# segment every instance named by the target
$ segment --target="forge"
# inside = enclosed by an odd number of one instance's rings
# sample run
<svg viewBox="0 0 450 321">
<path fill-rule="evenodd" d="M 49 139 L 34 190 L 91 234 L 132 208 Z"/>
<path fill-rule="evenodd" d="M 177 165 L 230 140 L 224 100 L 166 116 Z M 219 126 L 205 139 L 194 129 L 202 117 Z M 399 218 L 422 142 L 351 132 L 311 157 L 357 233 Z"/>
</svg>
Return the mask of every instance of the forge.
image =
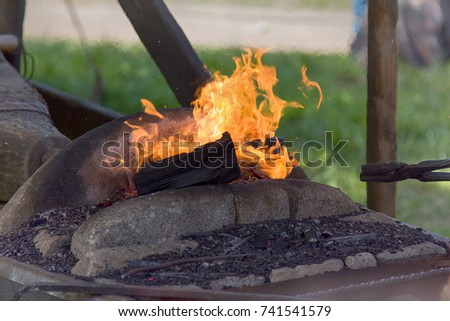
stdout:
<svg viewBox="0 0 450 321">
<path fill-rule="evenodd" d="M 91 206 L 102 210 L 86 220 L 97 230 L 92 231 L 84 225 L 76 234 L 81 243 L 89 247 L 83 250 L 72 245 L 72 249 L 80 258 L 84 253 L 98 248 L 142 244 L 149 245 L 177 239 L 181 234 L 201 232 L 217 229 L 227 225 L 253 223 L 273 219 L 293 219 L 334 215 L 340 213 L 347 214 L 359 211 L 359 207 L 347 196 L 335 188 L 309 181 L 300 167 L 295 167 L 286 179 L 250 178 L 239 179 L 239 167 L 236 174 L 236 163 L 229 164 L 225 174 L 214 180 L 197 179 L 199 167 L 190 172 L 192 164 L 183 163 L 173 168 L 167 166 L 152 168 L 156 172 L 183 172 L 170 178 L 170 183 L 159 184 L 157 190 L 138 197 L 130 176 L 130 167 L 115 168 L 101 165 L 105 162 L 105 143 L 117 142 L 117 151 L 132 143 L 122 140 L 129 129 L 127 123 L 140 124 L 158 123 L 160 136 L 171 136 L 175 124 L 193 123 L 192 109 L 179 109 L 161 111 L 165 116 L 162 120 L 146 113 L 141 113 L 117 119 L 86 134 L 75 140 L 42 166 L 16 193 L 3 209 L 0 224 L 2 234 L 7 234 L 35 219 L 36 215 L 44 216 L 56 210 Z M 92 238 L 107 240 L 108 244 L 98 245 Z M 148 169 L 144 167 L 133 176 L 134 181 L 139 182 L 135 177 Z M 166 179 L 164 175 L 155 177 L 158 183 Z M 154 175 L 145 180 L 154 181 Z M 182 179 L 189 182 L 181 184 Z M 215 153 L 213 159 L 218 160 Z"/>
<path fill-rule="evenodd" d="M 285 107 L 304 108 L 297 102 L 287 102 L 275 95 L 273 88 L 277 82 L 275 69 L 262 64 L 263 51 L 247 51 L 235 59 L 236 71 L 229 77 L 217 73 L 211 76 L 196 55 L 162 1 L 119 1 L 182 104 L 190 108 L 158 109 L 143 99 L 144 112 L 113 119 L 99 107 L 93 108 L 41 86 L 37 86 L 49 105 L 59 105 L 59 119 L 75 104 L 84 111 L 78 119 L 102 118 L 102 126 L 88 126 L 90 130 L 70 142 L 53 126 L 51 117 L 40 95 L 0 57 L 0 86 L 0 122 L 9 125 L 1 127 L 1 159 L 11 165 L 2 173 L 1 200 L 9 200 L 0 212 L 0 283 L 12 288 L 18 298 L 30 289 L 44 291 L 62 299 L 76 299 L 97 296 L 101 299 L 132 299 L 275 300 L 334 299 L 450 299 L 449 239 L 407 224 L 357 203 L 337 188 L 310 181 L 283 141 L 275 135 Z M 399 178 L 422 177 L 423 173 L 400 164 L 394 164 Z M 322 101 L 320 85 L 308 78 L 303 66 L 301 88 L 317 90 Z M 383 167 L 381 173 L 369 166 L 365 168 L 371 180 L 386 176 Z M 77 117 L 75 112 L 66 119 L 70 133 L 81 131 L 70 117 Z M 33 124 L 31 133 L 18 119 Z M 17 163 L 16 175 L 10 174 Z"/>
<path fill-rule="evenodd" d="M 230 288 L 234 290 L 232 298 L 259 297 L 274 299 L 284 296 L 297 299 L 348 284 L 341 280 L 352 283 L 395 276 L 399 278 L 437 270 L 441 261 L 448 257 L 450 240 L 405 224 L 357 204 L 337 188 L 310 181 L 299 166 L 295 167 L 285 179 L 255 177 L 236 180 L 235 176 L 226 182 L 198 182 L 170 187 L 141 196 L 132 191 L 129 171 L 100 165 L 105 159 L 104 144 L 111 141 L 128 144 L 123 138 L 130 128 L 128 124 L 138 125 L 159 124 L 160 134 L 173 132 L 174 124 L 189 124 L 194 121 L 191 109 L 159 110 L 164 119 L 144 112 L 120 118 L 99 127 L 74 140 L 43 165 L 21 187 L 3 209 L 0 216 L 2 257 L 0 269 L 2 276 L 21 284 L 45 281 L 66 292 L 65 286 L 78 285 L 77 292 L 114 293 L 120 295 L 137 289 L 146 295 L 164 297 L 168 288 L 179 295 L 195 295 L 188 291 L 196 290 L 196 295 L 211 295 L 210 291 L 219 291 L 218 298 L 225 298 Z M 366 288 L 352 296 L 343 290 L 330 296 L 336 298 L 356 298 L 393 297 L 418 291 L 408 283 L 406 287 L 393 287 L 385 293 Z M 446 281 L 444 273 L 428 276 L 442 286 L 422 292 L 424 298 L 438 298 Z M 105 280 L 117 284 L 111 288 L 104 285 Z M 63 298 L 73 298 L 63 291 Z"/>
</svg>

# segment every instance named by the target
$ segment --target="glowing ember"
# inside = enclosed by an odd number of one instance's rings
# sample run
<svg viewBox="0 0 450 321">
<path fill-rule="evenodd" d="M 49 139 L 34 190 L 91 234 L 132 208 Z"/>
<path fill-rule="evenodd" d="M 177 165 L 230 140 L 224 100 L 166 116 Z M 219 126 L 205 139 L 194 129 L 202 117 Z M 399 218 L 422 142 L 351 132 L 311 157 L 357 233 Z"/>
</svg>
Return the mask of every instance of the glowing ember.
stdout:
<svg viewBox="0 0 450 321">
<path fill-rule="evenodd" d="M 213 80 L 203 87 L 198 97 L 193 103 L 194 124 L 178 124 L 176 133 L 168 137 L 161 137 L 156 123 L 143 128 L 128 124 L 132 129 L 132 142 L 139 142 L 144 146 L 152 146 L 144 150 L 144 157 L 139 160 L 139 167 L 145 159 L 156 161 L 185 152 L 190 152 L 196 147 L 221 138 L 222 132 L 228 132 L 232 137 L 242 174 L 251 172 L 260 177 L 275 178 L 284 178 L 288 176 L 294 166 L 298 165 L 297 160 L 291 159 L 287 150 L 274 136 L 284 111 L 286 107 L 303 108 L 298 102 L 286 102 L 274 94 L 273 88 L 278 82 L 275 68 L 262 64 L 262 57 L 265 52 L 261 50 L 254 52 L 247 50 L 242 56 L 233 58 L 237 68 L 231 76 L 226 76 L 217 72 L 213 76 Z M 315 88 L 319 91 L 320 97 L 317 107 L 321 105 L 322 97 L 320 86 L 315 82 L 308 79 L 306 75 L 306 66 L 301 69 L 303 83 L 307 89 Z M 159 118 L 164 118 L 148 100 L 141 100 L 146 112 Z"/>
</svg>

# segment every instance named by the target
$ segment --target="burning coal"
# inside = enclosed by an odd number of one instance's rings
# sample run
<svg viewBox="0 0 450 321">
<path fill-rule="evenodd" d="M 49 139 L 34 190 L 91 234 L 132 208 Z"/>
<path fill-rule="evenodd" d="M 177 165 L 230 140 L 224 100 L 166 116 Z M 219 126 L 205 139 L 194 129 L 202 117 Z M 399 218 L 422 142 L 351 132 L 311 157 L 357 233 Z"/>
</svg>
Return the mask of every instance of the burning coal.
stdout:
<svg viewBox="0 0 450 321">
<path fill-rule="evenodd" d="M 137 126 L 127 122 L 131 130 L 131 141 L 147 147 L 140 151 L 135 172 L 143 166 L 144 162 L 157 162 L 169 157 L 184 153 L 191 153 L 197 148 L 210 142 L 220 139 L 225 132 L 229 133 L 234 144 L 234 148 L 242 177 L 248 177 L 249 169 L 256 177 L 271 178 L 286 178 L 298 163 L 288 152 L 286 147 L 274 136 L 286 108 L 304 108 L 297 102 L 288 102 L 275 95 L 273 88 L 278 82 L 275 67 L 263 65 L 262 58 L 266 51 L 261 50 L 255 51 L 248 50 L 240 56 L 234 58 L 236 69 L 230 77 L 217 72 L 213 76 L 213 80 L 204 86 L 199 93 L 198 97 L 193 103 L 194 108 L 193 113 L 194 121 L 186 122 L 177 122 L 168 126 L 173 128 L 169 135 L 161 133 L 158 122 L 142 126 Z M 303 87 L 318 90 L 320 97 L 317 107 L 322 103 L 322 94 L 320 86 L 306 77 L 306 66 L 301 69 Z M 164 121 L 164 116 L 156 110 L 152 103 L 144 99 L 142 101 L 146 113 Z"/>
</svg>

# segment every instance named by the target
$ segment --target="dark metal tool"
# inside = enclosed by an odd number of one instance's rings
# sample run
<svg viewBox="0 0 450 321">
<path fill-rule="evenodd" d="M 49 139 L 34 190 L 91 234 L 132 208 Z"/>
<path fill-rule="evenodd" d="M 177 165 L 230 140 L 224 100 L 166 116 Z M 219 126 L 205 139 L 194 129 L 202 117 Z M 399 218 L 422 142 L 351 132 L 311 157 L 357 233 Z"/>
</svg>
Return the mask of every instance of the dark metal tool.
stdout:
<svg viewBox="0 0 450 321">
<path fill-rule="evenodd" d="M 429 160 L 420 162 L 416 164 L 412 164 L 408 165 L 407 163 L 394 161 L 390 162 L 376 163 L 362 165 L 362 169 L 360 175 L 360 180 L 367 182 L 394 182 L 409 179 L 416 179 L 424 182 L 445 181 L 450 181 L 450 172 L 433 172 L 437 170 L 450 168 L 450 159 L 445 159 L 441 160 Z"/>
</svg>

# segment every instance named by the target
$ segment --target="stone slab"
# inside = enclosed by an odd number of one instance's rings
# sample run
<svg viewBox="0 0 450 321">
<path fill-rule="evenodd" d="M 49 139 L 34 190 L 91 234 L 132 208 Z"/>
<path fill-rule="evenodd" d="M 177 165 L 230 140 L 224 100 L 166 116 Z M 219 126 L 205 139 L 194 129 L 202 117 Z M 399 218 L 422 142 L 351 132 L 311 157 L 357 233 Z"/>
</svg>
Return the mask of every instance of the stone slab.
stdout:
<svg viewBox="0 0 450 321">
<path fill-rule="evenodd" d="M 244 277 L 231 276 L 216 280 L 210 281 L 211 289 L 214 290 L 220 290 L 230 288 L 239 288 L 257 286 L 263 285 L 266 279 L 262 276 L 256 276 L 252 274 Z"/>
<path fill-rule="evenodd" d="M 389 263 L 398 262 L 402 260 L 442 255 L 443 256 L 447 255 L 446 249 L 436 244 L 429 242 L 423 242 L 423 243 L 415 245 L 405 247 L 400 251 L 393 253 L 388 251 L 384 251 L 376 255 L 376 257 L 380 264 L 385 264 Z"/>
<path fill-rule="evenodd" d="M 371 267 L 375 267 L 377 265 L 377 261 L 374 255 L 370 253 L 366 252 L 362 252 L 352 256 L 347 256 L 345 260 L 345 264 L 349 269 L 353 270 L 357 270 Z"/>
<path fill-rule="evenodd" d="M 292 179 L 264 180 L 237 183 L 226 186 L 219 185 L 191 187 L 177 190 L 167 190 L 120 202 L 99 212 L 85 221 L 76 231 L 72 240 L 72 251 L 78 259 L 85 253 L 101 248 L 142 244 L 146 245 L 176 240 L 180 235 L 218 229 L 226 225 L 251 223 L 289 218 L 298 219 L 347 214 L 359 211 L 358 205 L 338 189 L 306 180 Z"/>
<path fill-rule="evenodd" d="M 53 235 L 49 234 L 47 230 L 41 230 L 34 239 L 35 247 L 40 252 L 43 257 L 48 257 L 54 254 L 60 250 L 64 246 L 70 244 L 71 237 L 68 235 Z"/>
<path fill-rule="evenodd" d="M 327 216 L 341 215 L 360 212 L 359 206 L 345 194 L 336 188 L 307 180 L 301 179 L 288 178 L 281 180 L 262 180 L 246 182 L 241 182 L 230 185 L 235 198 L 235 204 L 237 216 L 237 223 L 241 224 L 258 222 L 271 219 L 282 219 L 286 218 L 297 219 L 315 218 Z"/>
<path fill-rule="evenodd" d="M 361 211 L 360 210 L 359 206 L 347 195 L 343 193 L 340 189 L 326 185 L 306 180 L 290 180 L 285 180 L 288 185 L 286 183 L 286 189 L 289 194 L 291 213 L 291 218 L 293 219 L 316 218 L 325 216 L 329 217 L 330 216 L 343 215 Z"/>
<path fill-rule="evenodd" d="M 149 245 L 177 240 L 181 235 L 218 229 L 235 223 L 235 214 L 233 197 L 230 190 L 227 186 L 216 185 L 212 186 L 201 186 L 186 188 L 178 190 L 168 190 L 119 202 L 112 206 L 101 211 L 87 219 L 76 231 L 72 239 L 72 251 L 77 258 L 81 258 L 84 254 L 101 248 L 110 248 L 119 246 L 138 245 Z"/>
<path fill-rule="evenodd" d="M 298 266 L 294 268 L 284 267 L 283 268 L 275 269 L 271 272 L 270 279 L 271 283 L 277 282 L 303 278 L 307 276 L 313 276 L 323 274 L 327 272 L 335 272 L 340 271 L 344 269 L 344 261 L 337 259 L 329 259 L 324 262 L 319 264 L 303 265 Z"/>
<path fill-rule="evenodd" d="M 107 270 L 114 270 L 126 267 L 129 260 L 138 260 L 150 255 L 166 253 L 172 251 L 182 251 L 189 248 L 194 249 L 198 244 L 193 241 L 176 241 L 174 242 L 167 242 L 162 244 L 126 246 L 119 247 L 98 249 L 84 254 L 72 269 L 71 273 L 75 275 L 87 277 L 94 277 Z"/>
<path fill-rule="evenodd" d="M 249 224 L 274 219 L 286 219 L 290 217 L 289 199 L 289 195 L 285 189 L 279 188 L 282 184 L 279 182 L 274 181 L 260 180 L 262 181 L 245 182 L 233 184 L 230 187 L 234 197 L 234 201 L 236 212 L 236 224 Z"/>
</svg>

